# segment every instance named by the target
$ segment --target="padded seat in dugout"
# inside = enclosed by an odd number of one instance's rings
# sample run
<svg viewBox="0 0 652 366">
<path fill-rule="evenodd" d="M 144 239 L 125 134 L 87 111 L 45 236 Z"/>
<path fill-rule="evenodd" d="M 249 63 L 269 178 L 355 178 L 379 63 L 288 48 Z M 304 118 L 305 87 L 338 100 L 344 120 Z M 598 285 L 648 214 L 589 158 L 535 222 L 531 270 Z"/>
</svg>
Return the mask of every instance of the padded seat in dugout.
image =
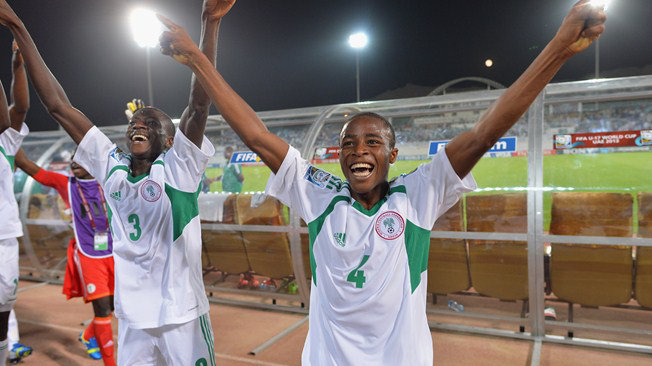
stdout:
<svg viewBox="0 0 652 366">
<path fill-rule="evenodd" d="M 455 292 L 468 290 L 471 286 L 469 274 L 468 259 L 465 239 L 446 239 L 431 238 L 430 243 L 428 262 L 428 279 L 427 292 L 439 295 L 443 295 Z M 460 200 L 437 220 L 432 230 L 435 231 L 464 231 L 463 214 L 461 200 Z"/>
<path fill-rule="evenodd" d="M 652 247 L 637 247 L 636 258 L 635 296 L 641 306 L 652 308 Z M 638 233 L 639 237 L 648 238 L 652 238 L 652 193 L 648 192 L 640 192 L 638 195 L 638 210 L 639 228 Z"/>
<path fill-rule="evenodd" d="M 294 276 L 289 240 L 286 233 L 260 232 L 243 231 L 242 235 L 244 244 L 252 271 L 259 275 L 277 279 Z M 268 197 L 258 207 L 251 208 L 252 195 L 239 194 L 237 198 L 236 209 L 239 225 L 258 225 L 279 226 L 283 225 L 282 218 L 282 206 L 280 202 L 272 197 Z"/>
<path fill-rule="evenodd" d="M 528 300 L 527 241 L 469 240 L 469 265 L 472 285 L 475 290 L 484 295 L 504 300 Z M 467 232 L 476 232 L 527 233 L 527 198 L 526 193 L 515 193 L 513 194 L 487 195 L 472 195 L 466 196 Z"/>
<path fill-rule="evenodd" d="M 233 232 L 202 230 L 203 251 L 202 262 L 205 271 L 219 271 L 225 274 L 238 274 L 250 271 L 250 267 L 241 232 Z M 222 224 L 236 224 L 237 217 L 236 208 L 236 195 L 230 195 L 224 202 L 224 208 Z"/>
<path fill-rule="evenodd" d="M 627 246 L 552 244 L 550 269 L 552 292 L 562 300 L 587 306 L 608 306 L 629 302 L 632 291 L 632 271 L 633 267 L 632 248 Z M 631 195 L 622 193 L 566 192 L 557 192 L 552 194 L 550 235 L 569 235 L 627 237 L 632 237 L 632 217 L 633 199 Z"/>
</svg>

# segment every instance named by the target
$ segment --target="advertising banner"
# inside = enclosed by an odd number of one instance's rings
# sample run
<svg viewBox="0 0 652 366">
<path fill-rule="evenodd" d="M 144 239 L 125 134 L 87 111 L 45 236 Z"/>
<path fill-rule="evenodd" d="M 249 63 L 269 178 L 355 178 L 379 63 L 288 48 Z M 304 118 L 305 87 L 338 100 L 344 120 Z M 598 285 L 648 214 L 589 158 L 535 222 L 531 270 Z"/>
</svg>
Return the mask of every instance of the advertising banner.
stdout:
<svg viewBox="0 0 652 366">
<path fill-rule="evenodd" d="M 517 137 L 503 137 L 497 141 L 495 145 L 487 153 L 510 152 L 515 152 L 517 145 Z M 441 141 L 431 141 L 429 145 L 428 153 L 430 156 L 434 155 L 445 147 L 445 145 L 451 140 L 443 140 Z"/>
<path fill-rule="evenodd" d="M 652 130 L 638 130 L 634 131 L 618 131 L 610 132 L 588 133 L 566 134 L 554 135 L 554 149 L 559 150 L 572 149 L 595 148 L 624 147 L 639 147 L 652 145 Z"/>
</svg>

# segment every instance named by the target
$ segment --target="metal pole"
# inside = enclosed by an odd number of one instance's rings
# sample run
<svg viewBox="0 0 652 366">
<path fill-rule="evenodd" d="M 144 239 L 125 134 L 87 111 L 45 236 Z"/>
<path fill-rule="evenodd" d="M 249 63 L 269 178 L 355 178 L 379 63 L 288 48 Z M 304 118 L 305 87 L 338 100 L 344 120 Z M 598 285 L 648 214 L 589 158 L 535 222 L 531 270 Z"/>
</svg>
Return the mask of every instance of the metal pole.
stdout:
<svg viewBox="0 0 652 366">
<path fill-rule="evenodd" d="M 153 92 L 152 84 L 151 69 L 151 64 L 150 47 L 146 47 L 146 66 L 147 70 L 148 92 L 148 96 L 149 104 L 150 106 L 154 106 Z"/>
<path fill-rule="evenodd" d="M 359 54 L 360 52 L 356 50 L 356 94 L 357 98 L 356 100 L 359 104 L 360 100 L 360 77 L 359 58 Z"/>
<path fill-rule="evenodd" d="M 600 39 L 597 39 L 595 43 L 595 79 L 599 79 L 600 75 Z"/>
</svg>

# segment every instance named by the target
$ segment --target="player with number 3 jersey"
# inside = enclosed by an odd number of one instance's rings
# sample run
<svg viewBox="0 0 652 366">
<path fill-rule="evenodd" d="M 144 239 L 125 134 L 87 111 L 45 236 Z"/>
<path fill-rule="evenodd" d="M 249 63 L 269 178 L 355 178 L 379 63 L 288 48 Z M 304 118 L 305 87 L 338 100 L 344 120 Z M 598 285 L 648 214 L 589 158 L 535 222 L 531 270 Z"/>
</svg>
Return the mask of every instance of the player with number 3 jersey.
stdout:
<svg viewBox="0 0 652 366">
<path fill-rule="evenodd" d="M 203 284 L 201 266 L 201 229 L 197 202 L 202 175 L 215 149 L 203 134 L 211 101 L 193 74 L 188 108 L 183 111 L 177 130 L 169 116 L 157 108 L 146 107 L 133 112 L 126 133 L 128 153 L 120 151 L 85 115 L 72 106 L 61 86 L 46 66 L 24 25 L 5 0 L 0 0 L 0 22 L 13 33 L 23 53 L 34 87 L 48 111 L 79 146 L 74 161 L 87 170 L 100 184 L 106 196 L 113 243 L 115 270 L 115 313 L 118 319 L 118 365 L 215 365 L 212 328 L 208 316 L 209 307 Z M 215 60 L 218 28 L 222 18 L 231 8 L 235 0 L 203 0 L 201 48 L 208 60 Z"/>
</svg>

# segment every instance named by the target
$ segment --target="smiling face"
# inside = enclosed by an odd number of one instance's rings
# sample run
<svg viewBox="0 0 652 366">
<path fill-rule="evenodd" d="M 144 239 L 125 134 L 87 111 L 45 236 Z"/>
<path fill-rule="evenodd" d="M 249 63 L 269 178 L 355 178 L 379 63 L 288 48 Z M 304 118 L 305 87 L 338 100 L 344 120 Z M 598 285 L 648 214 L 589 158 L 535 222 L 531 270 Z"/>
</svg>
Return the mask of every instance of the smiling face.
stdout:
<svg viewBox="0 0 652 366">
<path fill-rule="evenodd" d="M 340 146 L 341 150 L 339 159 L 342 170 L 354 193 L 359 195 L 366 194 L 378 189 L 382 189 L 383 185 L 387 180 L 390 163 L 394 163 L 399 150 L 394 147 L 394 138 L 390 126 L 379 116 L 372 114 L 362 114 L 355 116 L 344 125 L 340 135 Z"/>
<path fill-rule="evenodd" d="M 128 126 L 126 135 L 128 148 L 134 158 L 154 161 L 162 152 L 172 146 L 174 135 L 174 126 L 170 118 L 164 113 L 156 108 L 146 107 L 136 111 L 130 121 Z"/>
</svg>

